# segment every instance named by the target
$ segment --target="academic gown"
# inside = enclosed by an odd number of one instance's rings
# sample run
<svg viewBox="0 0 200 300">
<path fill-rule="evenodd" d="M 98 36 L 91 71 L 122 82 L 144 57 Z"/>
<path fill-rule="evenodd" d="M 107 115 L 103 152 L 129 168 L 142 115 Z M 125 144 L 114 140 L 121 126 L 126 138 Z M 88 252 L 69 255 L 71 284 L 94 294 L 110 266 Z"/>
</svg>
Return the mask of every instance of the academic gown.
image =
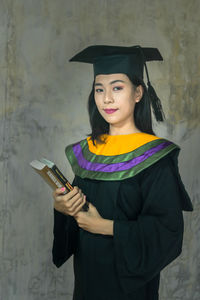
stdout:
<svg viewBox="0 0 200 300">
<path fill-rule="evenodd" d="M 184 228 L 182 210 L 192 211 L 192 205 L 179 175 L 177 161 L 179 147 L 169 141 L 145 134 L 121 136 L 114 137 L 104 136 L 106 144 L 94 147 L 89 138 L 66 148 L 66 153 L 75 174 L 73 185 L 77 185 L 87 197 L 87 201 L 91 202 L 97 209 L 101 216 L 106 219 L 114 220 L 114 236 L 91 233 L 79 228 L 74 218 L 54 210 L 54 227 L 53 262 L 58 268 L 73 254 L 75 281 L 73 300 L 158 300 L 160 271 L 181 253 Z"/>
</svg>

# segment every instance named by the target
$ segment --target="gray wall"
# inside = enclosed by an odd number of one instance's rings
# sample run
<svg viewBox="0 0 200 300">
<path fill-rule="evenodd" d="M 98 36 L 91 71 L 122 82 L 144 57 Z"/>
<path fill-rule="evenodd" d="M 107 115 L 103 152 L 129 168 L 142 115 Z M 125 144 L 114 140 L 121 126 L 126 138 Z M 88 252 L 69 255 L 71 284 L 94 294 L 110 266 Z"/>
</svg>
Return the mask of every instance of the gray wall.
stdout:
<svg viewBox="0 0 200 300">
<path fill-rule="evenodd" d="M 182 255 L 163 271 L 160 292 L 162 300 L 195 300 L 200 298 L 200 276 L 199 272 L 200 246 L 200 208 L 199 177 L 200 163 L 199 148 L 200 86 L 199 81 L 200 75 L 199 0 L 126 0 L 122 1 L 114 0 L 0 0 L 0 127 L 1 141 L 0 164 L 0 275 L 0 300 L 29 300 L 52 299 L 63 300 L 71 299 L 73 287 L 73 276 L 71 260 L 57 270 L 51 262 L 53 201 L 49 187 L 41 181 L 29 166 L 29 161 L 43 156 L 54 161 L 71 180 L 73 176 L 65 157 L 64 148 L 68 144 L 81 139 L 90 131 L 86 109 L 87 98 L 92 84 L 92 75 L 91 66 L 77 63 L 68 63 L 68 59 L 78 51 L 91 44 L 135 45 L 154 46 L 159 48 L 165 60 L 161 63 L 151 63 L 149 66 L 152 82 L 161 98 L 166 112 L 167 121 L 157 129 L 158 135 L 171 139 L 182 147 L 180 158 L 180 168 L 183 180 L 191 196 L 195 208 L 194 212 L 185 214 L 185 235 Z"/>
</svg>

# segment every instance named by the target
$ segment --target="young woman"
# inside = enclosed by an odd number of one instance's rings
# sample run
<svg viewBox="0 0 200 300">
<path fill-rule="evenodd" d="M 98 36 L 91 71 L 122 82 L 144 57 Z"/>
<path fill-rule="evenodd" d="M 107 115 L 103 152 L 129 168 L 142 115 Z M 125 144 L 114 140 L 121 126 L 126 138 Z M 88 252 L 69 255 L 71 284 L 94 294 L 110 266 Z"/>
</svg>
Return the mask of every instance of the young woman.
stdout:
<svg viewBox="0 0 200 300">
<path fill-rule="evenodd" d="M 92 132 L 88 138 L 66 148 L 66 154 L 75 174 L 73 191 L 63 196 L 64 189 L 57 189 L 53 195 L 55 202 L 54 225 L 53 261 L 58 268 L 73 254 L 74 260 L 75 286 L 73 300 L 158 300 L 160 271 L 181 253 L 183 234 L 183 219 L 182 210 L 192 211 L 192 205 L 179 175 L 177 163 L 177 158 L 180 148 L 171 142 L 154 135 L 151 118 L 151 106 L 158 121 L 163 121 L 162 105 L 149 81 L 146 61 L 163 59 L 156 48 L 98 46 L 90 46 L 70 60 L 94 64 L 94 82 L 92 91 L 89 98 L 88 107 Z M 143 72 L 145 68 L 148 82 L 148 91 L 143 80 Z"/>
</svg>

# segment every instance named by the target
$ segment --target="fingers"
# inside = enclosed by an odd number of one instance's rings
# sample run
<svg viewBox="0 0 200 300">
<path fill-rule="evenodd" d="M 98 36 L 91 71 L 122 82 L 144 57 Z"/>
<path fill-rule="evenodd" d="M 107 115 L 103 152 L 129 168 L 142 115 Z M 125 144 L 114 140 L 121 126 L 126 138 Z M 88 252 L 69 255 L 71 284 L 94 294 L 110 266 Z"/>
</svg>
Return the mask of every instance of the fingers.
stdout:
<svg viewBox="0 0 200 300">
<path fill-rule="evenodd" d="M 83 206 L 86 202 L 86 196 L 84 196 L 82 200 L 78 203 L 75 203 L 75 205 L 72 210 L 72 214 L 70 215 L 75 216 L 76 216 L 76 215 L 80 210 L 81 212 L 81 210 Z"/>
<path fill-rule="evenodd" d="M 64 195 L 63 194 L 66 190 L 66 188 L 64 187 L 60 188 L 57 188 L 53 193 L 54 198 L 55 197 L 60 195 Z M 81 188 L 80 190 L 77 186 L 75 186 L 72 191 L 71 191 L 66 194 L 70 197 L 71 197 L 78 193 L 79 192 L 81 192 Z"/>
<path fill-rule="evenodd" d="M 81 196 L 82 192 L 81 189 L 77 188 L 79 187 L 74 187 L 74 189 L 66 194 L 62 194 L 66 192 L 66 188 L 64 186 L 63 188 L 59 188 L 54 191 L 52 195 L 53 195 L 54 200 L 65 200 L 67 201 L 74 197 L 76 194 L 80 194 Z"/>
<path fill-rule="evenodd" d="M 79 212 L 84 204 L 85 204 L 86 200 L 86 196 L 82 195 L 84 196 L 78 198 L 78 195 L 73 198 L 73 199 L 66 203 L 66 207 L 68 211 L 68 215 L 69 213 L 72 217 L 73 216 Z"/>
<path fill-rule="evenodd" d="M 65 214 L 67 214 L 73 216 L 80 210 L 85 203 L 86 202 L 86 198 L 82 192 L 78 187 L 74 187 L 74 189 L 66 194 L 64 195 L 63 196 L 64 189 L 61 188 L 57 189 L 53 192 L 54 204 L 54 208 L 59 211 Z"/>
</svg>

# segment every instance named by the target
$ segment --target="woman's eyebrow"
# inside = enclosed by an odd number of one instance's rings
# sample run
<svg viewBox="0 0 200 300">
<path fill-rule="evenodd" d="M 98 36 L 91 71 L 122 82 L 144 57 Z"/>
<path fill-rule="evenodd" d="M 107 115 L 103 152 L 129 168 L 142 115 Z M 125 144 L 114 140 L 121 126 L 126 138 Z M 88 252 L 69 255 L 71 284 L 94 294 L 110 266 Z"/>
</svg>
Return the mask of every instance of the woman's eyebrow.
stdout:
<svg viewBox="0 0 200 300">
<path fill-rule="evenodd" d="M 117 82 L 120 82 L 125 83 L 125 81 L 121 80 L 116 80 L 112 81 L 108 84 L 112 84 L 111 85 Z M 95 83 L 95 86 L 103 86 L 103 84 L 101 83 L 97 83 L 99 82 Z"/>
<path fill-rule="evenodd" d="M 95 86 L 103 86 L 103 84 L 99 83 L 95 83 Z"/>
<path fill-rule="evenodd" d="M 115 84 L 113 83 L 120 82 L 125 83 L 125 81 L 121 80 L 113 80 L 115 81 L 111 81 L 110 84 Z"/>
</svg>

